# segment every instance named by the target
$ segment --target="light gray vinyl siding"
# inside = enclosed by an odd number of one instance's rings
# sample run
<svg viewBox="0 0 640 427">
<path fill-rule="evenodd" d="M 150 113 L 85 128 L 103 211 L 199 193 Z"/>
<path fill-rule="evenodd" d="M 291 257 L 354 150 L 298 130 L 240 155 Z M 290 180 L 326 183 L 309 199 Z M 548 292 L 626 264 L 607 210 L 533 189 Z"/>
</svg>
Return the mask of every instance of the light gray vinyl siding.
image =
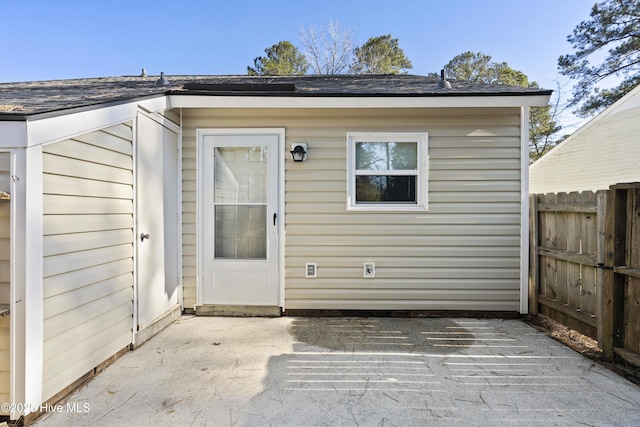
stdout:
<svg viewBox="0 0 640 427">
<path fill-rule="evenodd" d="M 530 167 L 530 193 L 570 192 L 575 191 L 594 191 L 608 189 L 611 184 L 640 181 L 640 87 L 633 91 L 580 129 Z"/>
<path fill-rule="evenodd" d="M 0 305 L 10 305 L 10 201 L 0 201 Z M 9 350 L 10 340 L 10 316 L 0 318 L 0 402 L 9 402 L 10 382 L 10 354 Z M 0 152 L 0 190 L 10 194 L 10 153 L 6 152 Z M 8 415 L 8 413 L 0 411 L 0 415 Z"/>
<path fill-rule="evenodd" d="M 196 129 L 201 128 L 284 127 L 286 132 L 285 163 L 285 309 L 475 310 L 518 311 L 520 282 L 520 109 L 485 109 L 323 110 L 183 110 L 183 210 L 183 222 L 185 307 L 196 304 L 195 190 L 196 186 Z M 347 212 L 347 132 L 429 132 L 429 210 L 425 212 Z M 292 142 L 308 143 L 308 161 L 293 163 L 288 154 Z M 363 277 L 363 262 L 376 262 L 376 277 L 368 280 Z M 317 262 L 318 279 L 305 279 L 305 262 Z"/>
<path fill-rule="evenodd" d="M 48 399 L 110 357 L 130 344 L 132 336 L 133 292 L 133 158 L 131 125 L 126 123 L 43 147 L 44 271 L 44 335 L 43 400 Z"/>
<path fill-rule="evenodd" d="M 183 127 L 182 158 L 182 236 L 183 252 L 182 257 L 183 303 L 185 309 L 193 309 L 197 302 L 197 270 L 196 259 L 197 255 L 196 242 L 196 168 L 197 161 L 196 156 L 196 139 L 195 130 L 191 131 L 189 137 L 185 138 Z"/>
</svg>

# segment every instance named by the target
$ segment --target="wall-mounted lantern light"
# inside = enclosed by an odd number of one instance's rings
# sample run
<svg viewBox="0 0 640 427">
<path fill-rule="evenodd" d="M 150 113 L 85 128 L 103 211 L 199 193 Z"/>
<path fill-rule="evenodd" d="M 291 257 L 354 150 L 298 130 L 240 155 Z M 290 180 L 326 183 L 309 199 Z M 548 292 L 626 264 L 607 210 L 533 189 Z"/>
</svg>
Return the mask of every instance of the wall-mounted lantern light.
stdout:
<svg viewBox="0 0 640 427">
<path fill-rule="evenodd" d="M 307 159 L 307 144 L 305 143 L 295 143 L 290 147 L 292 148 L 290 152 L 293 160 L 295 162 L 301 162 Z"/>
</svg>

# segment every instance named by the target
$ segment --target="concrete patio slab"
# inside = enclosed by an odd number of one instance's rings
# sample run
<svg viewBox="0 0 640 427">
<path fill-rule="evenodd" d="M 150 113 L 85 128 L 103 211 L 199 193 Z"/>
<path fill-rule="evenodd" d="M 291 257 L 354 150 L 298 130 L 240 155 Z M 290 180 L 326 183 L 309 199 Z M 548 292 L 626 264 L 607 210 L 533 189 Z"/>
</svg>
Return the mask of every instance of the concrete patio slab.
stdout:
<svg viewBox="0 0 640 427">
<path fill-rule="evenodd" d="M 54 409 L 37 420 L 36 426 L 420 426 L 555 425 L 628 426 L 640 424 L 640 388 L 518 320 L 456 319 L 336 318 L 218 318 L 185 316 L 136 350 L 125 355 L 69 397 L 60 411 Z"/>
</svg>

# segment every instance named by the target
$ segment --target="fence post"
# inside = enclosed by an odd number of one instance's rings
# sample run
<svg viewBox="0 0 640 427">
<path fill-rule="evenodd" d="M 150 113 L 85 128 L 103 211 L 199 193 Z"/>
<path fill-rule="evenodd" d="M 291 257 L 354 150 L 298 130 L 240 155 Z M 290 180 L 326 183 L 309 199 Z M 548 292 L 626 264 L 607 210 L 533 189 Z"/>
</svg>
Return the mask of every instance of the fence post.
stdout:
<svg viewBox="0 0 640 427">
<path fill-rule="evenodd" d="M 609 209 L 609 205 L 614 199 L 610 196 L 615 190 L 601 190 L 596 193 L 597 211 L 596 217 L 597 223 L 597 239 L 596 262 L 601 266 L 606 265 L 607 237 L 607 232 L 611 229 L 607 229 L 607 216 Z M 597 340 L 600 347 L 607 353 L 605 346 L 611 347 L 610 343 L 605 342 L 605 331 L 606 327 L 603 320 L 608 315 L 605 306 L 607 300 L 605 297 L 605 269 L 599 268 L 596 272 L 596 290 L 597 298 L 595 310 L 597 325 Z M 612 347 L 608 350 L 612 353 Z"/>
<path fill-rule="evenodd" d="M 529 283 L 528 287 L 529 297 L 529 313 L 533 315 L 538 315 L 538 309 L 539 279 L 539 270 L 538 265 L 539 259 L 538 240 L 539 242 L 538 231 L 538 199 L 537 195 L 530 195 L 529 206 L 529 255 L 530 259 L 529 266 Z"/>
<path fill-rule="evenodd" d="M 605 246 L 605 275 L 604 288 L 602 292 L 602 343 L 598 343 L 603 350 L 605 358 L 612 358 L 615 346 L 619 344 L 620 338 L 620 318 L 623 314 L 624 284 L 624 276 L 614 273 L 614 267 L 625 265 L 626 251 L 627 203 L 627 190 L 612 185 L 608 199 L 606 219 Z"/>
<path fill-rule="evenodd" d="M 615 230 L 617 191 L 612 189 L 609 194 L 607 202 L 605 225 L 605 256 L 604 265 L 607 269 L 604 272 L 604 281 L 602 286 L 600 310 L 601 315 L 598 319 L 598 339 L 599 345 L 603 350 L 605 358 L 610 359 L 613 357 L 613 332 L 614 316 L 613 312 L 614 288 L 614 278 L 613 265 L 614 267 Z"/>
</svg>

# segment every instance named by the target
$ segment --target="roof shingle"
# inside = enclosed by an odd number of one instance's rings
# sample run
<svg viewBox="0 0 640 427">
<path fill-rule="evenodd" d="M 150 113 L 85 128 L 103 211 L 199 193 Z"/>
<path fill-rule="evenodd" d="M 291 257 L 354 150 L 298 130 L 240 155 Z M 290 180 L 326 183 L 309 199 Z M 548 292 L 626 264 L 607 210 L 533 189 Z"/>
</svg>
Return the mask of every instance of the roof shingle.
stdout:
<svg viewBox="0 0 640 427">
<path fill-rule="evenodd" d="M 0 83 L 0 119 L 10 120 L 34 114 L 47 113 L 75 108 L 83 108 L 153 96 L 160 96 L 174 93 L 199 95 L 301 96 L 347 97 L 398 96 L 416 97 L 437 96 L 505 96 L 550 95 L 550 90 L 459 81 L 451 81 L 451 89 L 437 87 L 440 78 L 410 75 L 305 75 L 301 76 L 165 76 L 171 83 L 167 86 L 155 86 L 158 76 L 131 76 L 10 83 Z"/>
</svg>

